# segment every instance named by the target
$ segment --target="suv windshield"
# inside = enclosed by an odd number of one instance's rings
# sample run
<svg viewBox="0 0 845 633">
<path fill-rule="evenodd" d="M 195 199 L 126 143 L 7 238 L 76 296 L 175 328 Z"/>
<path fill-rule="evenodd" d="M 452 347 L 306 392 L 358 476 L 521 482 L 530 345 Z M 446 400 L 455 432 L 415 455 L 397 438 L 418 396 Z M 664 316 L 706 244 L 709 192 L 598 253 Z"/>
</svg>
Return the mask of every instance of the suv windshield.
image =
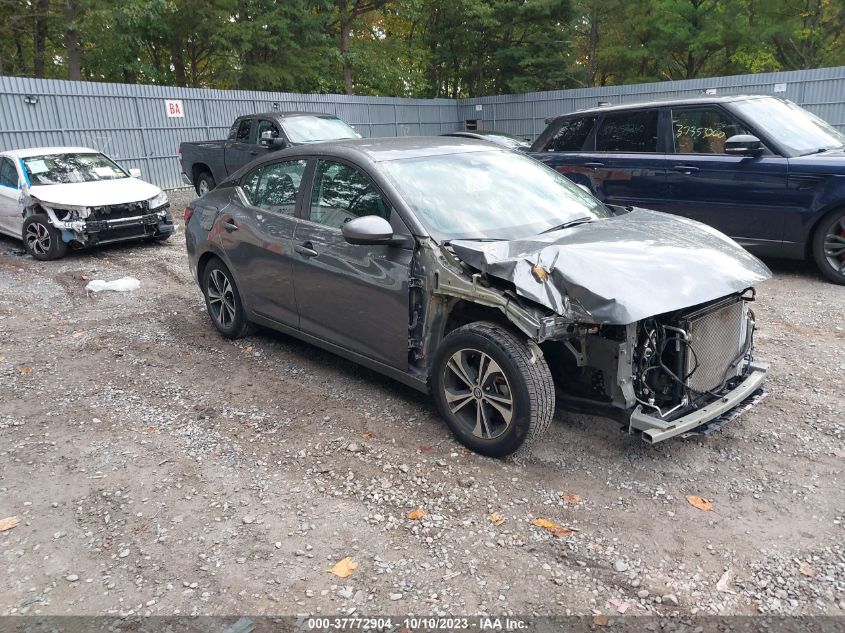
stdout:
<svg viewBox="0 0 845 633">
<path fill-rule="evenodd" d="M 287 117 L 282 120 L 282 125 L 287 136 L 292 143 L 302 143 L 361 138 L 358 133 L 343 121 L 335 117 L 329 115 L 325 116 L 299 116 Z"/>
<path fill-rule="evenodd" d="M 773 98 L 760 98 L 733 102 L 732 107 L 748 121 L 761 128 L 790 155 L 803 155 L 845 146 L 845 136 L 820 118 L 790 101 Z"/>
<path fill-rule="evenodd" d="M 507 151 L 484 151 L 396 160 L 383 162 L 382 166 L 404 198 L 435 238 L 439 240 L 468 239 L 517 239 L 534 235 L 572 221 L 610 217 L 613 213 L 599 201 L 566 178 L 532 158 Z"/>
<path fill-rule="evenodd" d="M 101 154 L 91 153 L 67 153 L 26 157 L 22 159 L 32 186 L 77 183 L 128 178 L 128 174 L 115 163 Z"/>
</svg>

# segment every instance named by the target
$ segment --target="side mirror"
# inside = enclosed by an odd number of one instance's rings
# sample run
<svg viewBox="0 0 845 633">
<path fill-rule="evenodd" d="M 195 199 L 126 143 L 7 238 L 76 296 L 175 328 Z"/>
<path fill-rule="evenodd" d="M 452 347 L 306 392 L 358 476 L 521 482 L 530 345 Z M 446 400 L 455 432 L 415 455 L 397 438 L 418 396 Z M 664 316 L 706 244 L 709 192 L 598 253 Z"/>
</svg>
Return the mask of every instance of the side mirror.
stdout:
<svg viewBox="0 0 845 633">
<path fill-rule="evenodd" d="M 263 132 L 259 140 L 259 144 L 270 149 L 282 149 L 287 147 L 287 141 L 283 138 L 273 136 L 273 132 L 269 130 Z"/>
<path fill-rule="evenodd" d="M 347 242 L 354 245 L 383 245 L 389 243 L 393 238 L 393 230 L 389 222 L 380 216 L 369 215 L 356 218 L 349 221 L 342 226 L 342 235 Z"/>
<path fill-rule="evenodd" d="M 130 167 L 129 172 L 130 177 L 136 178 L 140 178 L 141 176 L 141 170 L 138 168 L 131 168 Z"/>
<path fill-rule="evenodd" d="M 725 154 L 747 156 L 756 156 L 764 152 L 764 147 L 760 139 L 752 135 L 734 135 L 726 140 L 724 148 Z"/>
</svg>

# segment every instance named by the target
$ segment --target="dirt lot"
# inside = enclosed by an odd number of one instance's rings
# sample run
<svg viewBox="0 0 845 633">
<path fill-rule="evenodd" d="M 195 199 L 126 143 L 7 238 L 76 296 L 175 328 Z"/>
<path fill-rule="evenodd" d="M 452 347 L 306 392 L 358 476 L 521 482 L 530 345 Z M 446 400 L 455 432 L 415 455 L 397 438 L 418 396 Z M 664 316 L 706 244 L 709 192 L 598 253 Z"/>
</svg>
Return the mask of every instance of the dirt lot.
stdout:
<svg viewBox="0 0 845 633">
<path fill-rule="evenodd" d="M 22 522 L 0 535 L 0 614 L 289 614 L 293 613 L 428 614 L 662 614 L 845 613 L 845 288 L 825 283 L 808 264 L 769 262 L 777 276 L 758 289 L 758 357 L 771 362 L 770 398 L 713 436 L 646 446 L 606 420 L 560 413 L 545 442 L 530 454 L 503 462 L 469 454 L 451 439 L 427 398 L 397 383 L 282 335 L 266 332 L 232 343 L 216 335 L 187 268 L 182 231 L 165 245 L 115 245 L 42 264 L 23 255 L 19 243 L 0 237 L 0 518 L 17 514 Z M 139 291 L 86 295 L 86 279 L 116 279 L 128 274 L 141 280 Z M 531 524 L 538 516 L 577 531 L 561 538 Z M 325 570 L 349 555 L 359 566 L 343 580 Z M 684 496 L 699 495 L 712 501 L 713 511 L 698 510 Z M 428 513 L 419 521 L 406 518 L 416 508 Z M 496 511 L 505 521 L 498 526 L 489 517 Z"/>
</svg>

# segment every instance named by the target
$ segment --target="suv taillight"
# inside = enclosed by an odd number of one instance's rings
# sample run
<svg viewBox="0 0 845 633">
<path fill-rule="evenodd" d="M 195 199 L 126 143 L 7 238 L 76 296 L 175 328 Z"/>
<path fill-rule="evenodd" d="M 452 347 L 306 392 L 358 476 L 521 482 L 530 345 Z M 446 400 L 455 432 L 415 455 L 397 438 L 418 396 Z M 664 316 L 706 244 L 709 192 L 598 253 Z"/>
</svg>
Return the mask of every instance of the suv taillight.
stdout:
<svg viewBox="0 0 845 633">
<path fill-rule="evenodd" d="M 184 224 L 186 227 L 188 223 L 193 214 L 194 210 L 190 207 L 186 206 L 184 210 Z"/>
</svg>

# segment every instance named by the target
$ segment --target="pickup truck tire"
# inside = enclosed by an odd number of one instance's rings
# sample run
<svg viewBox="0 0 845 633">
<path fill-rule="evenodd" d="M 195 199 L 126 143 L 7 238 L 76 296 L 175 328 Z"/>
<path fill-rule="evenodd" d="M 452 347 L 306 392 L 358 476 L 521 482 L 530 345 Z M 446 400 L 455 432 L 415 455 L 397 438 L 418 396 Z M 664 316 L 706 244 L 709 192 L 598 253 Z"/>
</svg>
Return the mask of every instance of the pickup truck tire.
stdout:
<svg viewBox="0 0 845 633">
<path fill-rule="evenodd" d="M 474 452 L 493 457 L 503 457 L 516 452 L 527 440 L 533 441 L 543 435 L 550 425 L 555 408 L 554 384 L 545 358 L 523 338 L 498 324 L 490 322 L 474 322 L 454 330 L 445 337 L 435 354 L 431 382 L 434 399 L 442 416 L 458 440 Z"/>
<path fill-rule="evenodd" d="M 216 183 L 213 176 L 209 172 L 203 171 L 198 174 L 195 183 L 195 188 L 198 195 L 201 197 L 216 187 Z"/>
<path fill-rule="evenodd" d="M 202 274 L 202 283 L 201 288 L 204 294 L 207 311 L 218 331 L 226 338 L 237 339 L 248 335 L 254 331 L 254 326 L 247 319 L 240 295 L 231 272 L 220 259 L 215 257 L 205 267 Z"/>
<path fill-rule="evenodd" d="M 28 216 L 22 226 L 22 238 L 27 252 L 33 257 L 38 260 L 44 261 L 58 259 L 64 256 L 68 250 L 68 245 L 64 242 L 60 231 L 52 225 L 47 215 L 39 213 Z"/>
<path fill-rule="evenodd" d="M 822 218 L 814 233 L 812 245 L 812 254 L 819 269 L 826 278 L 836 284 L 845 285 L 845 206 L 832 211 Z"/>
</svg>

